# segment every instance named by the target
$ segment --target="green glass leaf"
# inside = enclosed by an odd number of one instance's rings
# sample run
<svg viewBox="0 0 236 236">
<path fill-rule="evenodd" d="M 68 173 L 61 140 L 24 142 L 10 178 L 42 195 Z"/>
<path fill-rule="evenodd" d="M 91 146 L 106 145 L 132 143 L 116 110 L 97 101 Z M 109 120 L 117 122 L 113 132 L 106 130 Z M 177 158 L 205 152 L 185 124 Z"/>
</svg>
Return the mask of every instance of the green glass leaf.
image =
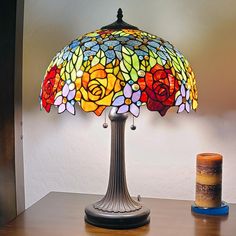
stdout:
<svg viewBox="0 0 236 236">
<path fill-rule="evenodd" d="M 157 58 L 157 63 L 162 66 L 163 66 L 163 63 L 160 57 Z"/>
<path fill-rule="evenodd" d="M 96 55 L 96 56 L 98 59 L 100 63 L 100 65 L 101 63 L 104 67 L 106 63 L 106 58 L 104 52 L 101 50 L 99 50 Z M 95 59 L 95 63 L 96 61 L 97 59 Z M 91 65 L 93 66 L 92 63 Z"/>
<path fill-rule="evenodd" d="M 181 73 L 183 78 L 183 80 L 187 81 L 187 78 L 185 73 L 182 69 Z"/>
<path fill-rule="evenodd" d="M 173 64 L 175 71 L 180 72 L 181 72 L 181 67 L 179 66 L 180 65 L 174 62 L 173 63 Z"/>
<path fill-rule="evenodd" d="M 72 62 L 73 61 L 69 61 L 66 66 L 66 71 L 69 73 L 71 73 L 72 69 L 73 71 L 74 66 Z"/>
<path fill-rule="evenodd" d="M 92 61 L 91 64 L 91 66 L 94 66 L 98 64 L 100 60 L 97 56 L 95 56 Z"/>
<path fill-rule="evenodd" d="M 121 70 L 125 72 L 131 72 L 132 68 L 134 70 L 136 70 L 136 74 L 140 67 L 140 64 L 138 56 L 130 49 L 125 47 L 122 47 L 123 60 L 121 63 Z M 123 65 L 122 63 L 123 62 Z M 123 68 L 124 67 L 126 68 Z"/>
<path fill-rule="evenodd" d="M 101 50 L 99 50 L 97 54 L 97 57 L 101 59 L 102 58 L 105 56 L 104 52 Z"/>
<path fill-rule="evenodd" d="M 75 52 L 75 55 L 79 56 L 82 52 L 81 48 L 79 47 L 75 50 L 74 54 Z"/>
<path fill-rule="evenodd" d="M 65 71 L 65 67 L 63 66 L 60 71 L 60 75 L 62 75 Z"/>
<path fill-rule="evenodd" d="M 130 72 L 132 68 L 131 64 L 124 60 L 124 64 L 128 72 Z"/>
<path fill-rule="evenodd" d="M 74 68 L 71 73 L 71 80 L 74 81 L 75 81 L 77 76 L 76 75 L 76 70 Z"/>
<path fill-rule="evenodd" d="M 106 59 L 104 55 L 103 59 L 102 57 L 100 62 L 104 67 L 106 64 Z"/>
<path fill-rule="evenodd" d="M 165 48 L 165 49 L 168 53 L 170 56 L 175 56 L 174 52 L 173 51 L 166 47 Z"/>
<path fill-rule="evenodd" d="M 77 72 L 80 68 L 82 64 L 83 60 L 83 53 L 80 47 L 78 47 L 75 52 L 76 55 L 77 53 L 78 58 L 77 59 L 77 63 L 76 61 L 75 68 Z"/>
<path fill-rule="evenodd" d="M 134 53 L 131 49 L 127 48 L 126 48 L 129 54 L 129 55 L 133 55 Z"/>
<path fill-rule="evenodd" d="M 154 67 L 152 66 L 156 65 L 157 62 L 156 59 L 155 59 L 152 57 L 150 57 L 149 60 L 150 67 Z"/>
<path fill-rule="evenodd" d="M 72 60 L 73 64 L 75 65 L 78 58 L 78 56 L 74 54 L 73 53 Z"/>
<path fill-rule="evenodd" d="M 79 57 L 78 58 L 78 59 L 75 65 L 75 68 L 77 72 L 81 67 L 83 59 L 83 57 L 81 56 Z"/>
<path fill-rule="evenodd" d="M 137 81 L 138 77 L 137 71 L 133 68 L 132 67 L 130 74 L 131 78 L 135 83 Z"/>
<path fill-rule="evenodd" d="M 141 63 L 140 69 L 144 71 L 146 71 L 146 67 L 142 64 Z"/>
<path fill-rule="evenodd" d="M 140 66 L 139 58 L 138 58 L 137 54 L 134 54 L 132 57 L 132 64 L 133 68 L 137 71 L 139 70 Z"/>
<path fill-rule="evenodd" d="M 122 49 L 122 53 L 130 56 L 131 55 L 130 51 L 132 51 L 130 49 L 123 46 Z"/>
<path fill-rule="evenodd" d="M 129 81 L 131 79 L 129 74 L 125 73 L 122 72 L 122 74 L 124 77 L 125 81 Z"/>
<path fill-rule="evenodd" d="M 177 65 L 178 63 L 178 61 L 176 57 L 172 55 L 170 55 L 170 56 L 174 63 L 175 62 Z"/>
<path fill-rule="evenodd" d="M 65 72 L 65 76 L 66 80 L 69 80 L 71 77 L 69 73 Z"/>
<path fill-rule="evenodd" d="M 123 54 L 123 57 L 124 61 L 130 65 L 131 65 L 132 61 L 131 56 L 127 54 Z"/>
<path fill-rule="evenodd" d="M 155 59 L 159 56 L 153 51 L 149 50 L 149 56 L 154 58 Z"/>
<path fill-rule="evenodd" d="M 124 61 L 121 61 L 120 64 L 120 68 L 122 72 L 128 73 L 128 72 L 125 66 L 124 65 Z"/>
<path fill-rule="evenodd" d="M 185 69 L 183 63 L 180 57 L 177 57 L 178 62 L 180 66 L 184 71 Z"/>
</svg>

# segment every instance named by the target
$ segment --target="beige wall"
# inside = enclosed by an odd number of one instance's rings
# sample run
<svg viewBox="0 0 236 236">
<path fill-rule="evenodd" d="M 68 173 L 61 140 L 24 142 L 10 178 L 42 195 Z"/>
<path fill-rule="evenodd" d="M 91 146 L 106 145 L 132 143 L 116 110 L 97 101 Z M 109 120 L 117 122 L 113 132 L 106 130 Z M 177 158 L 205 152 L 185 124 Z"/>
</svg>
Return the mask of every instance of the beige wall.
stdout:
<svg viewBox="0 0 236 236">
<path fill-rule="evenodd" d="M 229 202 L 236 202 L 236 62 L 236 1 L 224 0 L 154 0 L 150 1 L 132 0 L 126 1 L 92 0 L 88 1 L 76 0 L 25 0 L 23 99 L 23 117 L 26 205 L 29 206 L 50 191 L 62 191 L 96 193 L 105 193 L 108 178 L 109 160 L 110 129 L 102 129 L 103 117 L 98 118 L 92 114 L 88 114 L 78 111 L 76 117 L 69 114 L 57 115 L 55 108 L 50 114 L 39 111 L 38 97 L 40 86 L 45 70 L 51 59 L 60 49 L 73 39 L 82 34 L 99 28 L 114 21 L 117 9 L 121 7 L 124 12 L 124 20 L 154 34 L 158 35 L 171 42 L 189 59 L 196 74 L 199 92 L 199 110 L 195 113 L 177 115 L 173 112 L 169 112 L 163 119 L 156 113 L 148 112 L 144 107 L 137 121 L 137 129 L 134 133 L 127 126 L 126 137 L 127 176 L 130 191 L 132 195 L 149 196 L 163 198 L 194 199 L 195 167 L 195 157 L 198 152 L 218 152 L 224 155 L 223 182 L 223 195 L 225 200 Z M 131 117 L 127 125 L 131 125 Z"/>
</svg>

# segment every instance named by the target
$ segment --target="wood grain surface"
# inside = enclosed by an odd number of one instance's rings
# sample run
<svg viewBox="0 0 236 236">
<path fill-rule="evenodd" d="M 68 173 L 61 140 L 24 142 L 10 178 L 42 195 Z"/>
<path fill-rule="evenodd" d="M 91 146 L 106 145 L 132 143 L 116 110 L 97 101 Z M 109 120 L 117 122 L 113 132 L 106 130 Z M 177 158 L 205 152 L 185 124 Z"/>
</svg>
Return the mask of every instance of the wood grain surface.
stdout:
<svg viewBox="0 0 236 236">
<path fill-rule="evenodd" d="M 106 236 L 110 235 L 139 236 L 222 236 L 236 236 L 236 204 L 230 204 L 230 214 L 226 217 L 215 217 L 199 216 L 191 214 L 191 201 L 157 199 L 143 198 L 142 202 L 151 209 L 151 224 L 139 228 L 127 230 L 115 230 L 99 228 L 89 225 L 84 222 L 84 210 L 85 206 L 100 199 L 102 196 L 85 194 L 69 193 L 60 193 L 52 192 L 39 201 L 14 220 L 5 226 L 0 228 L 0 235 L 3 236 Z"/>
</svg>

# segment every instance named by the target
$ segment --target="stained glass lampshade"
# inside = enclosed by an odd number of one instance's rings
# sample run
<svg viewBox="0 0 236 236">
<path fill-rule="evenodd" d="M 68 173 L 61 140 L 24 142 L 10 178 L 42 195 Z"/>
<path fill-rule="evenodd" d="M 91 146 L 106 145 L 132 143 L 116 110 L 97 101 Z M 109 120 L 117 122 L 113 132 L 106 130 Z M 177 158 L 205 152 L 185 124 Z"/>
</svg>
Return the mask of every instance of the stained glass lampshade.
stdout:
<svg viewBox="0 0 236 236">
<path fill-rule="evenodd" d="M 128 112 L 136 117 L 140 116 L 140 106 L 146 106 L 148 110 L 159 112 L 163 117 L 169 108 L 177 105 L 177 112 L 194 110 L 198 107 L 196 83 L 193 72 L 186 58 L 170 43 L 161 38 L 146 32 L 126 23 L 122 19 L 122 12 L 119 8 L 117 21 L 100 29 L 82 36 L 74 40 L 66 46 L 54 57 L 49 66 L 42 84 L 40 97 L 41 105 L 48 113 L 53 105 L 58 109 L 58 113 L 68 112 L 72 114 L 77 113 L 75 108 L 78 104 L 86 112 L 93 112 L 99 117 L 107 107 L 112 107 L 109 116 L 112 128 L 111 158 L 110 177 L 107 192 L 103 199 L 98 202 L 86 207 L 86 221 L 97 226 L 112 228 L 130 228 L 140 226 L 149 222 L 149 215 L 150 211 L 139 202 L 134 201 L 129 195 L 126 183 L 124 161 L 124 128 Z"/>
</svg>

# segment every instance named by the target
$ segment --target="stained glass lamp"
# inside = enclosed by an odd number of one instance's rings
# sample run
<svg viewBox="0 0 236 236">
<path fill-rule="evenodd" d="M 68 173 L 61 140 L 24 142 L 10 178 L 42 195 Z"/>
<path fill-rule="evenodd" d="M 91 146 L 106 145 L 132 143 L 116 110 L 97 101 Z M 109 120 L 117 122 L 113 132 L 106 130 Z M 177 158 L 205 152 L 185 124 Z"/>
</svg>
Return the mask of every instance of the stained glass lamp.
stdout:
<svg viewBox="0 0 236 236">
<path fill-rule="evenodd" d="M 111 228 L 133 228 L 149 223 L 150 210 L 143 206 L 141 202 L 131 198 L 127 188 L 125 172 L 124 138 L 125 124 L 129 112 L 135 117 L 139 116 L 141 106 L 146 106 L 149 111 L 157 111 L 163 117 L 169 108 L 177 106 L 177 112 L 195 110 L 198 106 L 196 83 L 191 67 L 183 55 L 171 44 L 161 38 L 141 30 L 124 22 L 121 9 L 118 9 L 117 21 L 100 29 L 82 36 L 74 40 L 54 57 L 47 70 L 42 85 L 40 97 L 41 105 L 48 113 L 53 105 L 58 109 L 59 114 L 65 111 L 75 115 L 75 108 L 78 104 L 84 112 L 93 112 L 99 117 L 107 107 L 111 107 L 109 115 L 111 122 L 111 157 L 109 183 L 105 196 L 99 201 L 90 205 L 85 208 L 85 221 L 96 226 Z"/>
</svg>

